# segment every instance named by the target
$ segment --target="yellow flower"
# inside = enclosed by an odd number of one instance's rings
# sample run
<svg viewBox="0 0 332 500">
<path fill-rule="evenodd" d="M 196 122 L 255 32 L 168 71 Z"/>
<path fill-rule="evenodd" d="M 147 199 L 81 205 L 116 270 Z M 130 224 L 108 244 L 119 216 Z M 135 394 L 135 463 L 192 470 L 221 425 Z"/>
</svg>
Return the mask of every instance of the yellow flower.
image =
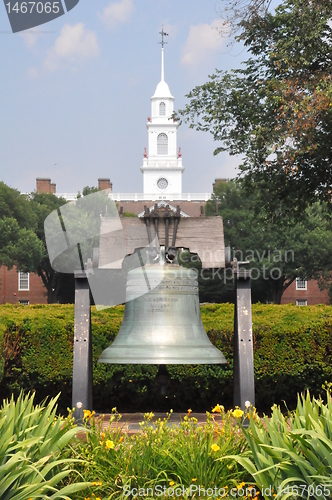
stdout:
<svg viewBox="0 0 332 500">
<path fill-rule="evenodd" d="M 95 411 L 92 411 L 92 412 L 89 410 L 83 410 L 83 419 L 90 419 L 95 413 Z"/>
<path fill-rule="evenodd" d="M 239 418 L 241 418 L 243 416 L 244 412 L 240 409 L 235 409 L 232 413 L 234 417 Z"/>
<path fill-rule="evenodd" d="M 244 485 L 245 487 L 245 482 L 240 483 L 237 487 L 237 489 L 241 489 Z"/>
<path fill-rule="evenodd" d="M 100 497 L 96 497 L 95 500 L 101 500 L 101 498 Z"/>
<path fill-rule="evenodd" d="M 89 410 L 83 410 L 83 418 L 86 419 L 91 417 L 91 411 Z"/>
<path fill-rule="evenodd" d="M 175 485 L 175 482 L 174 481 L 170 481 L 169 484 L 171 486 Z"/>
<path fill-rule="evenodd" d="M 94 486 L 102 486 L 102 482 L 100 481 L 96 482 L 92 482 L 91 485 Z"/>
<path fill-rule="evenodd" d="M 192 478 L 192 482 L 196 482 L 197 480 L 197 478 Z"/>
<path fill-rule="evenodd" d="M 122 435 L 119 440 L 119 444 L 120 443 L 123 441 L 124 437 Z"/>
<path fill-rule="evenodd" d="M 103 431 L 101 434 L 102 441 L 103 441 L 105 437 L 105 433 Z"/>
<path fill-rule="evenodd" d="M 217 404 L 212 410 L 213 413 L 219 413 L 219 414 L 223 412 L 224 411 L 224 407 L 221 405 Z"/>
<path fill-rule="evenodd" d="M 211 448 L 213 452 L 216 452 L 220 450 L 220 446 L 218 446 L 218 445 L 214 443 L 214 444 L 211 445 Z"/>
<path fill-rule="evenodd" d="M 107 440 L 105 444 L 106 448 L 109 449 L 114 449 L 115 446 L 113 441 L 109 440 Z"/>
<path fill-rule="evenodd" d="M 188 409 L 187 412 L 188 417 L 192 412 L 192 409 Z"/>
</svg>

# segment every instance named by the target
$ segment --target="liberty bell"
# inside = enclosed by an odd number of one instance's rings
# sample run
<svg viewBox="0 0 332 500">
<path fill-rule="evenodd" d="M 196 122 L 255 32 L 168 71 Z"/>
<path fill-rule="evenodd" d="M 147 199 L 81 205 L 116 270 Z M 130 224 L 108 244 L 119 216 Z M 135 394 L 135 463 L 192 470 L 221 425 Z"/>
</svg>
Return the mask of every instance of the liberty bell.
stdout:
<svg viewBox="0 0 332 500">
<path fill-rule="evenodd" d="M 179 265 L 177 261 L 177 248 L 173 246 L 175 242 L 178 223 L 177 218 L 168 219 L 166 210 L 165 224 L 160 224 L 160 211 L 156 209 L 152 214 L 154 225 L 150 227 L 151 214 L 145 214 L 146 225 L 150 246 L 152 242 L 151 228 L 155 229 L 155 235 L 159 234 L 159 239 L 167 245 L 150 249 L 155 257 L 149 260 L 145 266 L 129 271 L 127 276 L 125 312 L 120 330 L 114 342 L 106 349 L 102 353 L 98 361 L 102 363 L 128 364 L 222 364 L 227 362 L 221 351 L 211 344 L 206 333 L 201 319 L 198 290 L 198 272 L 194 269 L 189 269 Z M 169 232 L 171 221 L 173 225 L 173 245 L 168 246 Z"/>
</svg>

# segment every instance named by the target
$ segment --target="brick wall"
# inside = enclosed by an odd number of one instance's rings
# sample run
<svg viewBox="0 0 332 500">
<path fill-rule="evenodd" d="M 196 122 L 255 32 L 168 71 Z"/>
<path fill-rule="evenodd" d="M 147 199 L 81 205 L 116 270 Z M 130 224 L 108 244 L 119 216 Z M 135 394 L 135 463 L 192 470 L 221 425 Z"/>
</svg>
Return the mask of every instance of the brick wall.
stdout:
<svg viewBox="0 0 332 500">
<path fill-rule="evenodd" d="M 312 280 L 307 282 L 307 289 L 296 290 L 296 282 L 294 281 L 286 290 L 283 295 L 281 300 L 281 304 L 294 303 L 295 305 L 297 300 L 307 300 L 307 305 L 324 304 L 330 305 L 330 302 L 327 290 L 320 290 L 317 281 Z"/>
<path fill-rule="evenodd" d="M 22 300 L 29 301 L 29 304 L 47 304 L 47 292 L 40 277 L 36 274 L 32 273 L 29 274 L 29 290 L 19 291 L 18 274 L 16 267 L 9 270 L 4 266 L 0 266 L 0 303 L 4 304 L 7 303 L 15 304 Z"/>
</svg>

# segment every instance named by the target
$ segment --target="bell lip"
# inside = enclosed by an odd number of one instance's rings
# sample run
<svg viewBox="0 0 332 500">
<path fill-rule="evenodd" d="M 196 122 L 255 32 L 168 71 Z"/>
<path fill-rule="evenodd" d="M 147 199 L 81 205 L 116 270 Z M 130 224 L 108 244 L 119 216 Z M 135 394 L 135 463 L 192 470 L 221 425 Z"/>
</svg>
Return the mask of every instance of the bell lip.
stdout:
<svg viewBox="0 0 332 500">
<path fill-rule="evenodd" d="M 119 352 L 120 349 L 116 349 L 117 353 L 113 347 L 111 355 L 104 354 L 107 349 L 101 354 L 98 360 L 99 363 L 110 364 L 163 364 L 167 365 L 178 364 L 189 364 L 193 365 L 206 364 L 228 364 L 227 360 L 221 351 L 217 353 L 210 356 L 211 357 L 202 355 L 202 353 L 198 354 L 194 354 L 186 356 L 182 354 L 174 355 L 170 354 L 170 353 L 163 356 L 158 356 L 158 354 L 154 353 L 150 355 L 140 355 L 137 351 L 130 356 L 127 354 Z"/>
<path fill-rule="evenodd" d="M 213 365 L 217 364 L 222 365 L 228 364 L 227 360 L 216 361 L 210 360 L 201 360 L 197 361 L 189 360 L 188 361 L 182 360 L 167 359 L 153 360 L 148 358 L 145 360 L 141 360 L 137 361 L 133 360 L 122 360 L 120 361 L 115 359 L 113 360 L 102 360 L 98 359 L 98 363 L 107 364 L 116 364 L 123 365 L 121 364 L 144 365 L 158 365 L 162 364 L 171 365 Z"/>
</svg>

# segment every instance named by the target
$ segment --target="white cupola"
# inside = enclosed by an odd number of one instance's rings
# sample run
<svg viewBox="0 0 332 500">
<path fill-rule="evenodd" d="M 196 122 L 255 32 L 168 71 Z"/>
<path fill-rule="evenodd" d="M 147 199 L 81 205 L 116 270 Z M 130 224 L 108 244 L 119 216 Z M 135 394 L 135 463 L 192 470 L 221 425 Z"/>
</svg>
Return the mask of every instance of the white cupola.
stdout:
<svg viewBox="0 0 332 500">
<path fill-rule="evenodd" d="M 167 199 L 168 195 L 172 194 L 172 199 L 176 199 L 176 195 L 182 194 L 182 174 L 184 170 L 181 153 L 177 148 L 177 136 L 178 124 L 176 118 L 172 118 L 174 107 L 174 98 L 171 93 L 168 85 L 164 79 L 164 37 L 166 34 L 162 29 L 161 80 L 157 86 L 154 94 L 151 98 L 151 115 L 148 119 L 147 125 L 148 135 L 148 152 L 144 151 L 143 165 L 141 168 L 143 175 L 143 192 L 147 200 L 150 196 L 152 200 Z"/>
</svg>

